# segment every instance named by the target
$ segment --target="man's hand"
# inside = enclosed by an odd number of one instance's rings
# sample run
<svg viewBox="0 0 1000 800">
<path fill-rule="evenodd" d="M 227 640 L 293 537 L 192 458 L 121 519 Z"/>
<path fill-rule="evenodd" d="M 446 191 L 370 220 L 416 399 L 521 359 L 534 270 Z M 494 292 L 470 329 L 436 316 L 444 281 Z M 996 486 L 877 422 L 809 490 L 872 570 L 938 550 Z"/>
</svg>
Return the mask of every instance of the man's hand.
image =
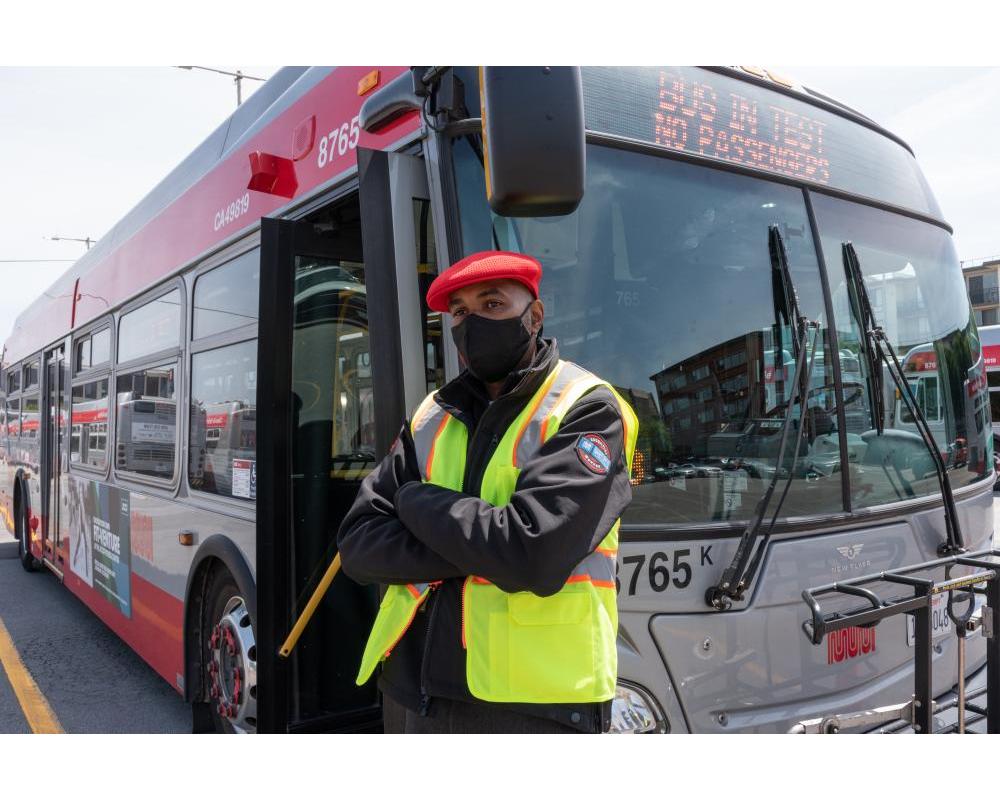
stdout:
<svg viewBox="0 0 1000 800">
<path fill-rule="evenodd" d="M 420 463 L 417 459 L 417 447 L 413 440 L 413 435 L 410 431 L 410 423 L 406 421 L 389 451 L 394 452 L 400 457 L 394 461 L 396 472 L 396 482 L 399 486 L 414 481 L 419 483 L 424 479 L 420 472 Z"/>
</svg>

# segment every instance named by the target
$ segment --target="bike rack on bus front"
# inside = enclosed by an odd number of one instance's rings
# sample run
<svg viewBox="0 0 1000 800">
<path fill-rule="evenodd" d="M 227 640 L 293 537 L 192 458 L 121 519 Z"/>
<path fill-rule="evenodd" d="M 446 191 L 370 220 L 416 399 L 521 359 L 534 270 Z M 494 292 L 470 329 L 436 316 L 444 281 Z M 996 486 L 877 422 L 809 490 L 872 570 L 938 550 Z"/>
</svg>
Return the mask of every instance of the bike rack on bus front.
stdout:
<svg viewBox="0 0 1000 800">
<path fill-rule="evenodd" d="M 827 634 L 851 627 L 873 627 L 886 618 L 908 613 L 914 617 L 914 695 L 910 701 L 876 709 L 844 713 L 800 722 L 791 729 L 791 733 L 835 733 L 842 730 L 864 728 L 895 723 L 888 732 L 896 732 L 910 725 L 918 733 L 965 732 L 967 726 L 985 719 L 988 733 L 1000 733 L 1000 563 L 985 559 L 1000 558 L 1000 550 L 985 550 L 976 553 L 952 556 L 806 590 L 801 595 L 811 611 L 811 619 L 802 623 L 803 631 L 814 645 L 821 644 Z M 948 597 L 947 611 L 959 639 L 959 679 L 955 699 L 936 705 L 932 694 L 932 603 L 935 597 L 946 593 Z M 965 694 L 964 639 L 981 626 L 987 641 L 986 687 Z M 845 596 L 862 598 L 868 605 L 849 611 L 824 613 L 820 605 L 820 597 Z M 879 582 L 912 588 L 913 595 L 883 599 L 868 587 Z M 958 721 L 933 731 L 933 721 L 935 714 L 957 707 Z M 942 568 L 946 579 L 937 581 L 912 575 Z M 970 574 L 950 578 L 951 570 L 956 567 L 973 568 Z M 983 596 L 982 615 L 976 615 L 976 596 Z M 956 604 L 968 601 L 968 607 L 961 613 L 956 612 Z M 970 702 L 986 695 L 986 705 Z M 966 711 L 974 715 L 966 720 Z"/>
</svg>

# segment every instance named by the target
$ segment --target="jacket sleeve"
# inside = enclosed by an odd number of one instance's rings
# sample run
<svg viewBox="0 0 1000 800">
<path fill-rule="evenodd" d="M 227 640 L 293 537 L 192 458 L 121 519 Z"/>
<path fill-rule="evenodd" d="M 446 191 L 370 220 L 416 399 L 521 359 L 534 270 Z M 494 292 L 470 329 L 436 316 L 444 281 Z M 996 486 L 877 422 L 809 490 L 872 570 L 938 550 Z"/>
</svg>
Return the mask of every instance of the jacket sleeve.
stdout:
<svg viewBox="0 0 1000 800">
<path fill-rule="evenodd" d="M 355 501 L 342 522 L 337 537 L 343 572 L 358 583 L 402 584 L 426 582 L 464 576 L 463 572 L 412 535 L 399 519 L 393 504 L 393 497 L 399 487 L 409 481 L 421 482 L 408 425 L 404 426 L 384 460 L 363 480 Z"/>
<path fill-rule="evenodd" d="M 467 574 L 481 575 L 508 592 L 529 591 L 541 596 L 552 595 L 561 588 L 577 564 L 596 548 L 631 500 L 631 487 L 625 462 L 623 425 L 617 405 L 607 390 L 600 386 L 575 404 L 558 429 L 520 473 L 510 503 L 498 508 L 477 497 L 428 484 L 408 483 L 399 488 L 394 498 L 399 518 L 415 537 Z M 576 448 L 581 436 L 594 433 L 604 438 L 611 452 L 612 464 L 605 474 L 587 467 Z"/>
</svg>

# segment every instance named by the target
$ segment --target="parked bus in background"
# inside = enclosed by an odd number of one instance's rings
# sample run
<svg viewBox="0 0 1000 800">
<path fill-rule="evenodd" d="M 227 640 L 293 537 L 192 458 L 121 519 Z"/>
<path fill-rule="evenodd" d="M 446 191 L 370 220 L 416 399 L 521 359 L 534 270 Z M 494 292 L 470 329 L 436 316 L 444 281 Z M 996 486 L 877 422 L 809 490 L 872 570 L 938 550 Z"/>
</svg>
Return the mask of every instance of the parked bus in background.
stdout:
<svg viewBox="0 0 1000 800">
<path fill-rule="evenodd" d="M 256 409 L 242 400 L 207 403 L 204 407 L 205 430 L 204 441 L 204 480 L 208 490 L 233 497 L 232 471 L 234 464 L 238 474 L 241 469 L 248 472 L 256 450 Z M 241 489 L 236 487 L 236 496 L 240 496 Z"/>
<path fill-rule="evenodd" d="M 72 414 L 70 456 L 71 462 L 88 464 L 95 467 L 106 459 L 108 424 L 108 405 L 106 400 L 87 400 L 82 393 L 74 397 L 74 409 Z M 103 396 L 107 396 L 107 386 L 90 385 L 93 392 L 103 391 Z"/>
<path fill-rule="evenodd" d="M 915 404 L 919 409 L 945 464 L 954 465 L 965 464 L 968 459 L 992 464 L 996 455 L 995 444 L 988 406 L 990 399 L 986 392 L 986 376 L 981 366 L 973 369 L 964 383 L 967 398 L 966 411 L 966 428 L 977 432 L 972 437 L 948 438 L 947 414 L 938 367 L 938 355 L 933 344 L 928 343 L 912 348 L 900 359 L 903 374 L 910 388 Z M 902 396 L 900 388 L 891 388 L 887 384 L 887 391 L 891 391 L 887 424 L 896 429 L 917 434 L 917 420 Z M 929 462 L 923 467 L 932 473 L 934 468 Z M 984 347 L 983 364 L 986 364 Z"/>
<path fill-rule="evenodd" d="M 992 421 L 992 432 L 995 446 L 1000 444 L 1000 325 L 979 326 L 978 331 L 983 351 L 989 389 L 989 397 Z"/>
<path fill-rule="evenodd" d="M 901 359 L 902 369 L 916 401 L 936 441 L 947 444 L 945 436 L 945 411 L 938 372 L 937 355 L 932 344 L 923 344 L 909 350 Z M 899 389 L 894 389 L 892 397 L 894 415 L 890 423 L 895 427 L 916 432 L 916 421 L 903 399 Z M 949 453 L 945 452 L 943 456 L 947 458 Z"/>
<path fill-rule="evenodd" d="M 335 553 L 335 533 L 358 489 L 420 399 L 460 372 L 447 321 L 424 304 L 425 289 L 439 271 L 470 252 L 498 248 L 530 253 L 544 264 L 545 335 L 557 338 L 561 355 L 607 378 L 640 417 L 632 503 L 623 516 L 619 560 L 619 680 L 613 715 L 614 731 L 784 731 L 802 719 L 905 701 L 913 691 L 912 640 L 900 618 L 815 648 L 801 637 L 804 587 L 925 561 L 948 543 L 938 479 L 918 434 L 884 425 L 876 414 L 878 375 L 865 356 L 856 298 L 864 293 L 898 355 L 928 346 L 936 359 L 936 439 L 943 452 L 966 450 L 946 465 L 968 549 L 983 548 L 992 536 L 992 499 L 983 356 L 947 223 L 906 144 L 865 116 L 809 88 L 758 68 L 283 68 L 258 90 L 18 319 L 3 355 L 0 504 L 28 569 L 44 565 L 192 704 L 196 727 L 244 731 L 377 730 L 384 724 L 376 683 L 353 684 L 379 591 L 338 575 L 288 660 L 276 653 Z M 771 487 L 774 523 L 755 574 L 729 586 L 723 578 Z M 936 693 L 956 682 L 955 641 L 941 637 L 933 656 Z M 965 649 L 970 682 L 982 675 L 983 640 L 970 638 Z M 83 427 L 106 412 L 106 441 L 85 439 Z M 804 353 L 811 368 L 797 391 L 791 365 Z M 794 442 L 779 459 L 782 431 Z"/>
<path fill-rule="evenodd" d="M 992 424 L 992 435 L 994 450 L 994 467 L 997 473 L 997 483 L 995 488 L 1000 488 L 1000 325 L 979 326 L 978 330 L 983 351 L 989 389 L 989 399 Z"/>
</svg>

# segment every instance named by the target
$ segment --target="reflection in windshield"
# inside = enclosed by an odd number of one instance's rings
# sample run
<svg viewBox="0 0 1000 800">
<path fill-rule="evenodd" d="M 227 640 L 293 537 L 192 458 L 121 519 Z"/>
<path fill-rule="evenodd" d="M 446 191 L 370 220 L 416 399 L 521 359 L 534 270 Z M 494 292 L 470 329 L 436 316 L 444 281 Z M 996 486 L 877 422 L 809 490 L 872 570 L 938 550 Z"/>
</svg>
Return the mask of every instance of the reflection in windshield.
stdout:
<svg viewBox="0 0 1000 800">
<path fill-rule="evenodd" d="M 540 258 L 545 272 L 540 294 L 545 305 L 545 334 L 557 338 L 562 357 L 580 363 L 612 383 L 632 404 L 640 421 L 634 475 L 634 499 L 626 515 L 626 522 L 685 523 L 748 518 L 775 471 L 794 478 L 782 514 L 801 515 L 842 510 L 834 367 L 818 265 L 802 192 L 794 188 L 629 152 L 593 147 L 588 149 L 588 183 L 581 207 L 568 217 L 531 220 L 492 218 L 483 199 L 482 168 L 467 144 L 457 152 L 465 252 L 494 247 L 521 250 Z M 794 364 L 792 333 L 773 274 L 769 244 L 770 226 L 776 226 L 787 249 L 791 277 L 803 314 L 821 325 L 799 452 L 787 446 L 784 464 L 776 463 L 784 416 L 792 414 L 789 440 L 794 443 L 801 415 L 798 402 L 788 408 Z M 846 352 L 844 370 L 858 372 L 855 356 Z"/>
<path fill-rule="evenodd" d="M 882 461 L 910 433 L 892 430 L 875 442 L 866 379 L 850 317 L 839 260 L 840 242 L 865 236 L 831 229 L 837 249 L 824 243 L 840 339 L 833 347 L 816 252 L 802 190 L 660 157 L 589 145 L 584 202 L 572 216 L 541 219 L 511 219 L 492 216 L 485 201 L 482 165 L 467 140 L 456 141 L 455 158 L 465 254 L 496 247 L 530 253 L 544 264 L 541 297 L 545 305 L 545 335 L 556 337 L 562 357 L 579 363 L 612 383 L 632 404 L 641 423 L 633 473 L 634 499 L 625 516 L 626 523 L 687 523 L 748 519 L 774 473 L 792 479 L 781 517 L 842 512 L 841 447 L 851 468 L 854 508 L 938 490 L 932 467 L 918 436 L 887 483 Z M 909 239 L 913 254 L 871 290 L 878 318 L 892 307 L 890 335 L 903 330 L 901 357 L 912 347 L 949 335 L 958 392 L 944 409 L 957 408 L 974 362 L 969 357 L 969 308 L 958 270 L 938 253 L 951 242 L 942 230 L 906 219 L 926 233 Z M 801 413 L 790 384 L 794 367 L 792 339 L 772 277 L 767 232 L 776 225 L 787 248 L 791 276 L 803 315 L 820 324 L 819 346 L 808 390 L 801 447 L 777 463 L 778 440 L 786 414 L 792 415 L 790 441 L 795 441 Z M 925 277 L 924 295 L 942 306 L 932 314 L 905 316 L 920 297 L 902 290 L 908 276 L 918 284 Z M 968 448 L 970 426 L 952 437 L 951 466 L 982 460 Z M 879 260 L 858 244 L 867 277 Z M 844 203 L 875 229 L 872 209 Z M 879 490 L 871 488 L 875 470 L 882 476 Z M 826 204 L 819 231 L 831 215 Z M 895 410 L 895 398 L 886 398 L 885 408 Z M 886 294 L 889 284 L 900 290 L 898 296 Z"/>
<path fill-rule="evenodd" d="M 891 342 L 944 461 L 953 487 L 960 487 L 986 475 L 992 467 L 992 445 L 989 433 L 987 384 L 982 353 L 970 311 L 970 305 L 950 236 L 943 229 L 901 216 L 818 195 L 813 198 L 829 277 L 840 346 L 860 353 L 859 329 L 849 309 L 848 292 L 840 255 L 843 242 L 851 242 L 857 253 L 875 318 Z M 869 506 L 938 492 L 939 488 L 934 465 L 892 380 L 885 374 L 884 421 L 888 434 L 876 438 L 873 431 L 864 432 L 859 458 L 849 464 L 854 506 Z M 866 429 L 874 427 L 870 399 L 864 394 L 850 406 L 852 414 L 864 417 Z"/>
</svg>

